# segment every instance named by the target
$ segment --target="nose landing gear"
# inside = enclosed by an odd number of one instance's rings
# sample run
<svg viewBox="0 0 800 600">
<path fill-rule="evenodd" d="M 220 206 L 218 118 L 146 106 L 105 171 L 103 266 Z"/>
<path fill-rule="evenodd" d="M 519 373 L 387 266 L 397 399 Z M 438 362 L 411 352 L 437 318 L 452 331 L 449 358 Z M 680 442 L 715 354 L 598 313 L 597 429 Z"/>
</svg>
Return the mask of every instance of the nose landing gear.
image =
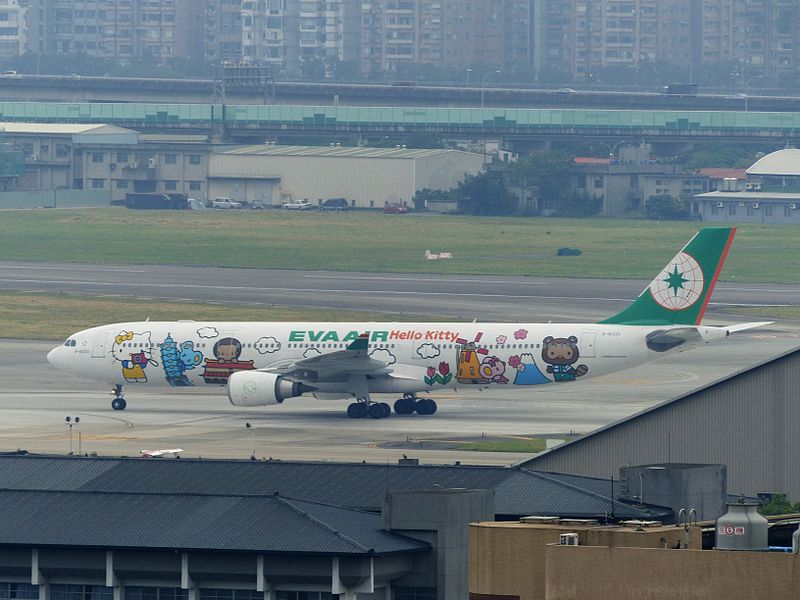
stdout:
<svg viewBox="0 0 800 600">
<path fill-rule="evenodd" d="M 118 384 L 113 387 L 114 398 L 111 403 L 112 409 L 116 411 L 120 411 L 125 410 L 127 404 L 125 400 L 122 395 L 122 385 L 118 385 Z"/>
</svg>

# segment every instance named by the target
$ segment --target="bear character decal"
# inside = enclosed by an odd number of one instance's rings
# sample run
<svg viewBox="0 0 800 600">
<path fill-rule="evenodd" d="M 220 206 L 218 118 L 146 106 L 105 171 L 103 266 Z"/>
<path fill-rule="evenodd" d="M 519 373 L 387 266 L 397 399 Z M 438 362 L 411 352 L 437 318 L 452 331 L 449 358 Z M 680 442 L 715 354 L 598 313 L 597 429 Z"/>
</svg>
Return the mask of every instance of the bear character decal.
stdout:
<svg viewBox="0 0 800 600">
<path fill-rule="evenodd" d="M 584 365 L 573 366 L 579 359 L 578 337 L 572 336 L 565 338 L 556 338 L 549 336 L 542 341 L 542 359 L 548 365 L 546 369 L 547 373 L 552 373 L 555 382 L 573 381 L 578 377 L 585 375 L 588 371 L 588 367 Z"/>
</svg>

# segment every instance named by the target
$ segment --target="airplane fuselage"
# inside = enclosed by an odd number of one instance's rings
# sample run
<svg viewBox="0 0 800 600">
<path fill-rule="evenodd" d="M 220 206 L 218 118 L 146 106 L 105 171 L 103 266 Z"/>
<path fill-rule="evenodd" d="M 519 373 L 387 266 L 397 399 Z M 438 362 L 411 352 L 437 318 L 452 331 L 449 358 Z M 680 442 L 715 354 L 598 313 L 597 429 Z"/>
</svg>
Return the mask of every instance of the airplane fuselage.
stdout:
<svg viewBox="0 0 800 600">
<path fill-rule="evenodd" d="M 370 393 L 408 393 L 464 386 L 532 386 L 581 380 L 636 366 L 663 355 L 668 350 L 648 348 L 648 335 L 671 327 L 588 324 L 422 323 L 360 323 L 198 322 L 180 321 L 176 322 L 134 322 L 102 326 L 78 332 L 49 354 L 49 362 L 74 375 L 114 385 L 137 385 L 182 387 L 225 386 L 233 373 L 263 369 L 280 372 L 283 365 L 343 350 L 366 331 L 369 335 L 368 356 L 385 363 L 391 370 L 385 377 L 372 377 L 369 382 Z M 347 396 L 347 380 L 338 381 L 334 379 L 315 386 L 318 393 Z M 713 328 L 699 328 L 702 338 L 713 337 Z"/>
</svg>

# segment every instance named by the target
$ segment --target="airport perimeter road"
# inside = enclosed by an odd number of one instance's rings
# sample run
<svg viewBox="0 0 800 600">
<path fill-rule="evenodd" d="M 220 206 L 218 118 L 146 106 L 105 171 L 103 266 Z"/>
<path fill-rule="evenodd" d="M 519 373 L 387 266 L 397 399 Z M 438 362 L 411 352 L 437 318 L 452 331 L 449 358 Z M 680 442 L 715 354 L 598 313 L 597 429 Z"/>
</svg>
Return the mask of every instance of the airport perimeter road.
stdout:
<svg viewBox="0 0 800 600">
<path fill-rule="evenodd" d="M 343 414 L 348 401 L 319 401 L 312 398 L 290 399 L 280 406 L 246 409 L 229 406 L 223 389 L 125 388 L 129 409 L 121 413 L 110 410 L 111 392 L 101 384 L 79 380 L 51 369 L 44 358 L 55 342 L 0 340 L 0 451 L 26 450 L 39 453 L 66 453 L 70 445 L 65 417 L 80 417 L 80 423 L 72 428 L 72 450 L 85 452 L 116 456 L 138 456 L 142 449 L 183 448 L 183 456 L 246 458 L 252 455 L 282 459 L 394 462 L 404 454 L 431 463 L 509 464 L 527 457 L 521 454 L 479 453 L 456 449 L 458 440 L 473 440 L 482 436 L 543 436 L 557 438 L 568 431 L 587 432 L 692 390 L 745 367 L 800 346 L 800 327 L 775 326 L 762 330 L 740 333 L 721 343 L 673 355 L 657 363 L 602 378 L 570 384 L 523 388 L 499 385 L 483 392 L 471 389 L 434 394 L 441 410 L 434 417 L 392 417 L 382 420 L 350 420 Z"/>
<path fill-rule="evenodd" d="M 0 289 L 18 291 L 73 293 L 265 306 L 274 305 L 433 316 L 458 320 L 502 321 L 595 320 L 618 311 L 639 294 L 649 282 L 633 280 L 544 278 L 535 277 L 443 276 L 434 275 L 319 272 L 162 266 L 117 266 L 74 264 L 2 262 L 0 266 Z M 730 306 L 754 306 L 797 305 L 800 300 L 800 285 L 758 284 L 723 282 L 717 286 L 708 316 L 712 319 Z"/>
</svg>

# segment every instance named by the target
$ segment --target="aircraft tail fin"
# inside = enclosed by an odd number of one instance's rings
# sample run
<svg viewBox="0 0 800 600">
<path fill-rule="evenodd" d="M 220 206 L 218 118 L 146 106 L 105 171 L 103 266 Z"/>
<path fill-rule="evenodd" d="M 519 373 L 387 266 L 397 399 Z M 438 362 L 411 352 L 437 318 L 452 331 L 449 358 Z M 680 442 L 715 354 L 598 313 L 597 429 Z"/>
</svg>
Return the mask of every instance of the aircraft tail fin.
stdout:
<svg viewBox="0 0 800 600">
<path fill-rule="evenodd" d="M 663 269 L 634 302 L 619 313 L 601 323 L 635 325 L 699 325 L 702 319 L 736 231 L 734 227 L 710 227 L 701 229 Z"/>
</svg>

